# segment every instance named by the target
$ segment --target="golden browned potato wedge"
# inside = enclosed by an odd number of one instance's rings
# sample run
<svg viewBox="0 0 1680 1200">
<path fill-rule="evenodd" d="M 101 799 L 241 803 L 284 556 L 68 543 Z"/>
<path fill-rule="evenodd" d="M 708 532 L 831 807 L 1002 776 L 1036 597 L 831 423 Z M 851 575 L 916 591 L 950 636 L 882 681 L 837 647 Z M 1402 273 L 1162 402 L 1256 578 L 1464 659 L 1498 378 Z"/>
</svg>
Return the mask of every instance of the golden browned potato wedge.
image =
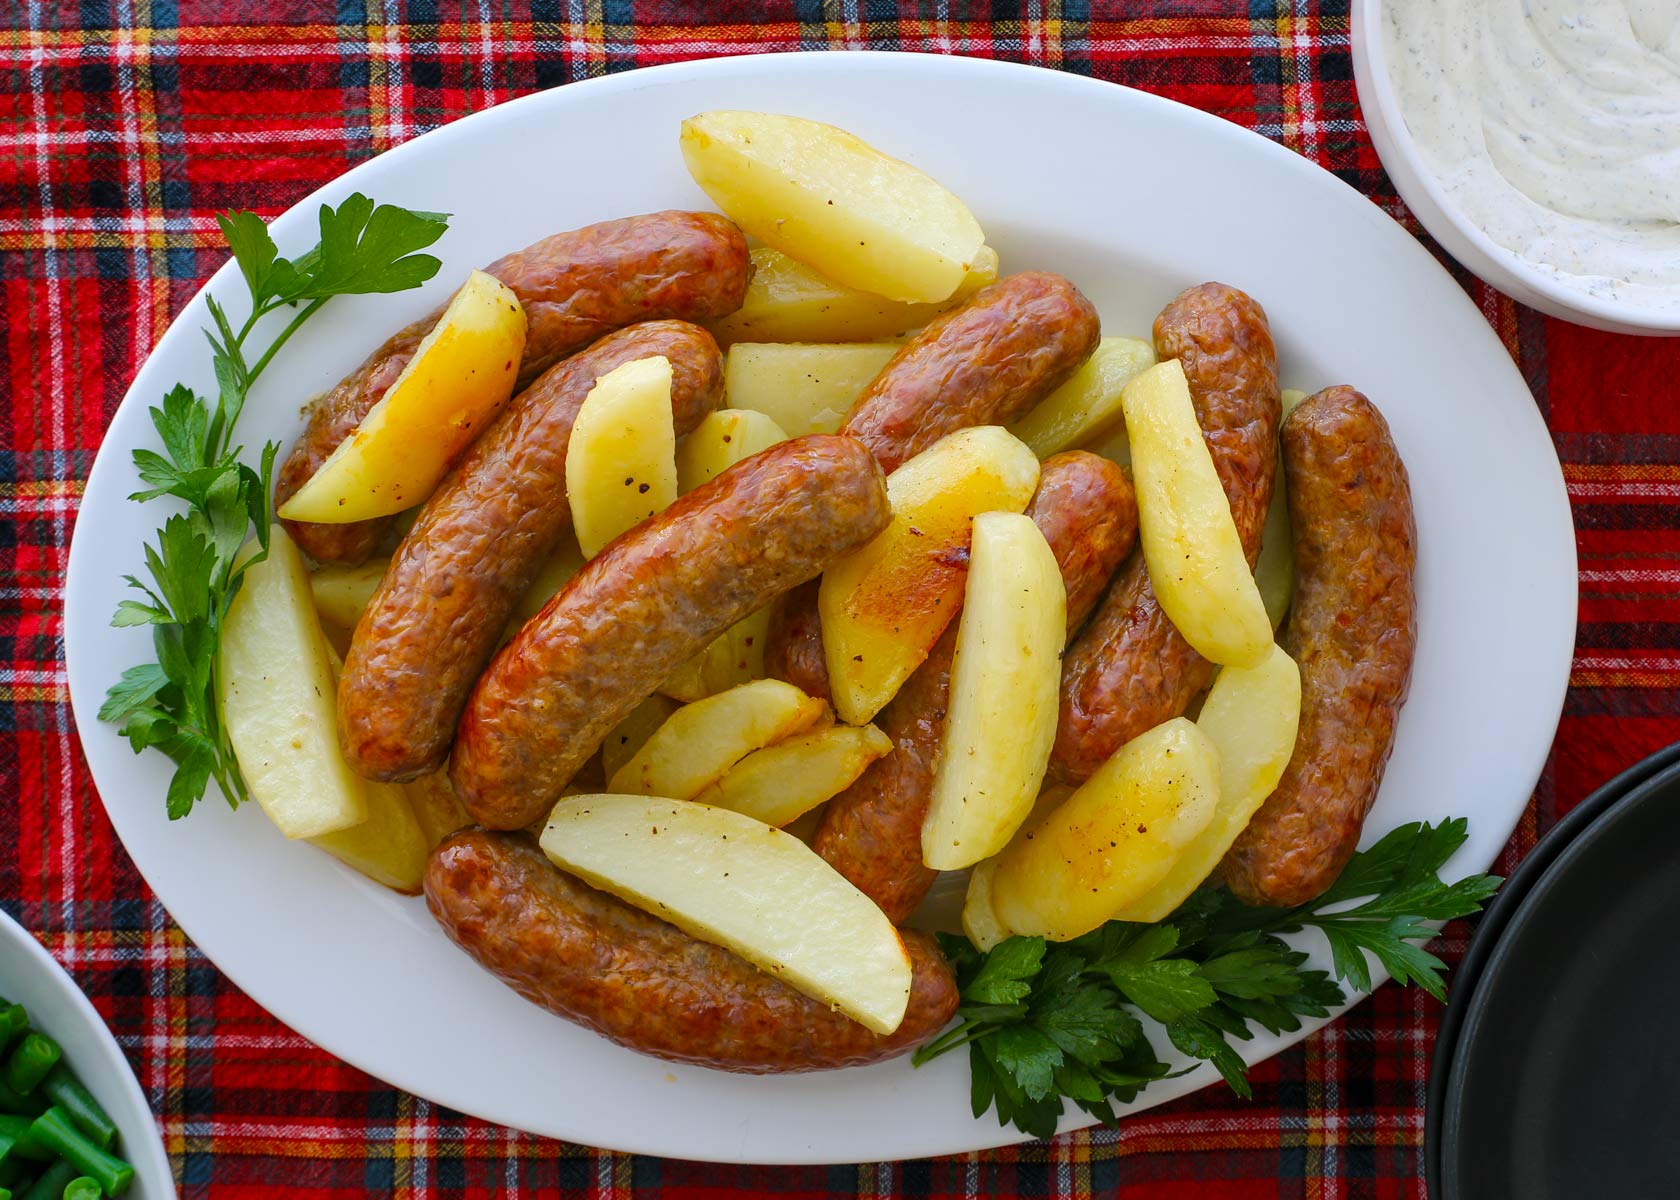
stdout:
<svg viewBox="0 0 1680 1200">
<path fill-rule="evenodd" d="M 438 770 L 403 785 L 429 850 L 451 834 L 472 824 L 472 819 L 461 803 L 445 770 Z"/>
<path fill-rule="evenodd" d="M 893 343 L 773 344 L 742 342 L 729 348 L 725 368 L 725 388 L 731 406 L 765 413 L 792 436 L 837 432 L 859 395 L 900 347 Z"/>
<path fill-rule="evenodd" d="M 429 840 L 402 785 L 369 782 L 367 786 L 368 817 L 365 821 L 340 831 L 316 836 L 308 840 L 371 880 L 406 895 L 419 894 L 429 852 L 433 843 Z"/>
<path fill-rule="evenodd" d="M 826 705 L 783 681 L 766 679 L 750 682 L 678 709 L 609 780 L 609 791 L 688 800 L 720 777 L 749 753 L 816 725 L 826 714 Z"/>
<path fill-rule="evenodd" d="M 222 625 L 219 694 L 222 719 L 250 792 L 283 834 L 290 838 L 313 838 L 361 824 L 370 816 L 366 783 L 346 764 L 337 743 L 335 659 L 318 621 L 303 557 L 278 523 L 272 527 L 269 557 L 250 567 Z"/>
<path fill-rule="evenodd" d="M 1166 361 L 1138 375 L 1122 392 L 1139 513 L 1139 539 L 1152 586 L 1163 611 L 1186 641 L 1208 660 L 1225 665 L 1254 666 L 1272 646 L 1273 628 L 1251 571 L 1225 493 L 1196 417 L 1184 373 L 1177 360 Z"/>
<path fill-rule="evenodd" d="M 1002 850 L 1031 810 L 1045 772 L 1056 731 L 1061 654 L 1067 631 L 1065 589 L 1055 556 L 1033 519 L 1022 514 L 989 512 L 974 517 L 969 571 L 959 624 L 943 738 L 922 833 L 924 863 L 940 871 L 967 867 Z"/>
<path fill-rule="evenodd" d="M 1121 395 L 1126 384 L 1157 361 L 1152 345 L 1147 341 L 1122 337 L 1104 337 L 1090 359 L 1065 383 L 1010 429 L 1042 458 L 1069 449 L 1124 436 L 1124 418 Z"/>
<path fill-rule="evenodd" d="M 777 422 L 763 412 L 745 408 L 732 407 L 711 412 L 683 440 L 676 453 L 678 493 L 685 493 L 707 482 L 738 462 L 787 439 L 788 435 Z"/>
<path fill-rule="evenodd" d="M 1000 855 L 994 856 L 974 865 L 968 880 L 961 917 L 964 933 L 979 950 L 986 951 L 1013 934 L 997 916 L 992 897 L 992 882 Z M 1062 784 L 1053 784 L 1043 789 L 1035 801 L 1031 812 L 1015 834 L 1012 843 L 1031 836 L 1038 825 L 1073 794 L 1075 788 Z"/>
<path fill-rule="evenodd" d="M 425 500 L 460 454 L 497 415 L 512 395 L 526 338 L 526 316 L 516 295 L 493 276 L 474 270 L 391 388 L 303 486 L 281 506 L 277 515 L 288 520 L 331 523 L 352 522 L 396 513 Z"/>
<path fill-rule="evenodd" d="M 907 304 L 836 283 L 814 269 L 768 246 L 751 251 L 754 272 L 741 307 L 734 313 L 708 325 L 721 345 L 729 347 L 737 343 L 863 343 L 893 338 L 924 325 L 998 278 L 999 260 L 992 248 L 983 246 L 956 291 L 946 300 L 930 304 Z M 794 437 L 802 431 L 784 425 Z"/>
<path fill-rule="evenodd" d="M 727 808 L 775 826 L 785 826 L 851 785 L 872 762 L 893 750 L 891 739 L 874 726 L 835 726 L 794 736 L 747 755 L 721 778 L 694 796 L 696 802 Z"/>
<path fill-rule="evenodd" d="M 954 194 L 914 167 L 887 156 L 845 130 L 816 121 L 777 114 L 719 110 L 685 119 L 679 140 L 685 163 L 696 183 L 741 229 L 840 283 L 904 302 L 938 302 L 956 292 L 984 244 L 984 235 L 969 209 Z"/>
<path fill-rule="evenodd" d="M 566 487 L 575 536 L 585 558 L 591 558 L 616 537 L 669 505 L 677 496 L 674 425 L 670 394 L 672 373 L 669 361 L 661 355 L 622 364 L 597 380 L 578 411 L 566 452 Z"/>
<path fill-rule="evenodd" d="M 967 574 L 967 553 L 973 517 L 986 511 L 1022 512 L 1038 484 L 1038 460 L 1031 450 L 999 426 L 959 429 L 895 470 L 886 483 L 894 514 L 889 527 L 858 551 L 828 567 L 818 590 L 827 666 L 835 707 L 846 724 L 868 724 L 924 659 L 959 607 Z"/>
<path fill-rule="evenodd" d="M 883 1036 L 897 1029 L 907 1009 L 912 977 L 909 957 L 897 932 L 876 905 L 797 838 L 728 809 L 638 796 L 584 795 L 560 801 L 539 841 L 554 864 L 706 941 L 726 947 L 800 991 L 828 1004 Z"/>
<path fill-rule="evenodd" d="M 993 909 L 1001 926 L 1016 933 L 1066 941 L 1095 929 L 1154 887 L 1213 818 L 1218 798 L 1220 757 L 1211 740 L 1187 719 L 1174 718 L 1128 742 L 1067 800 L 1033 828 L 1032 837 L 1017 839 L 1000 855 L 991 881 Z"/>
<path fill-rule="evenodd" d="M 614 729 L 602 743 L 603 774 L 610 780 L 635 756 L 652 736 L 680 706 L 675 700 L 657 693 L 640 704 Z"/>
</svg>

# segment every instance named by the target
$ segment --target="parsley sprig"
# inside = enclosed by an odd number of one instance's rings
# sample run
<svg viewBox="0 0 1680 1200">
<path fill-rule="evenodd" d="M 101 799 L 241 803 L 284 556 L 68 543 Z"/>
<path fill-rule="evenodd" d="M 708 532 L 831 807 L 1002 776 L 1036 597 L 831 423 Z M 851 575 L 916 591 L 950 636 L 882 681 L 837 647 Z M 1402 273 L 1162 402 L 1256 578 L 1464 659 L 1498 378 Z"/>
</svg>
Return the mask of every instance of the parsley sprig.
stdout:
<svg viewBox="0 0 1680 1200">
<path fill-rule="evenodd" d="M 1296 1031 L 1305 1017 L 1325 1017 L 1346 999 L 1338 978 L 1360 991 L 1371 987 L 1368 952 L 1400 983 L 1415 983 L 1438 999 L 1445 999 L 1444 964 L 1421 946 L 1436 934 L 1430 924 L 1476 913 L 1502 881 L 1485 873 L 1444 884 L 1438 872 L 1468 835 L 1463 818 L 1401 826 L 1352 859 L 1333 888 L 1309 904 L 1283 909 L 1246 907 L 1221 887 L 1203 887 L 1162 923 L 1145 925 L 1112 922 L 1076 940 L 1053 945 L 1038 937 L 1011 937 L 983 955 L 964 938 L 940 934 L 943 948 L 955 967 L 962 1000 L 956 1026 L 915 1054 L 917 1066 L 966 1045 L 971 1065 L 971 1106 L 976 1117 L 995 1107 L 999 1121 L 1034 1136 L 1052 1135 L 1066 1099 L 1105 1123 L 1114 1123 L 1113 1103 L 1130 1101 L 1152 1082 L 1170 1074 L 1146 1035 L 1144 1020 L 1154 1023 L 1181 1053 L 1211 1062 L 1235 1093 L 1251 1096 L 1244 1063 L 1229 1039 L 1248 1040 L 1255 1025 L 1273 1034 Z M 1290 946 L 1281 935 L 1309 928 L 1319 930 L 1330 943 L 1333 974 L 1306 966 L 1309 955 Z"/>
<path fill-rule="evenodd" d="M 144 549 L 149 583 L 129 574 L 123 578 L 140 596 L 121 601 L 111 623 L 117 626 L 151 625 L 156 661 L 129 668 L 109 690 L 98 718 L 118 724 L 136 753 L 157 747 L 177 764 L 165 801 L 172 820 L 187 815 L 213 778 L 233 807 L 250 797 L 218 710 L 219 643 L 222 625 L 247 569 L 267 556 L 273 469 L 278 443 L 265 444 L 256 468 L 242 461 L 243 447 L 234 442 L 235 426 L 252 387 L 290 337 L 333 296 L 401 291 L 421 285 L 438 271 L 440 260 L 420 252 L 445 232 L 447 215 L 379 205 L 358 193 L 319 213 L 320 242 L 295 260 L 282 259 L 261 218 L 248 211 L 220 214 L 217 221 L 249 290 L 250 311 L 237 330 L 220 300 L 206 296 L 214 328 L 206 330 L 217 387 L 214 403 L 179 383 L 149 412 L 163 450 L 136 449 L 132 458 L 146 488 L 129 496 L 139 502 L 170 496 L 183 504 Z M 288 309 L 291 318 L 259 354 L 252 342 L 265 316 Z M 241 558 L 240 552 L 254 527 L 256 548 Z"/>
</svg>

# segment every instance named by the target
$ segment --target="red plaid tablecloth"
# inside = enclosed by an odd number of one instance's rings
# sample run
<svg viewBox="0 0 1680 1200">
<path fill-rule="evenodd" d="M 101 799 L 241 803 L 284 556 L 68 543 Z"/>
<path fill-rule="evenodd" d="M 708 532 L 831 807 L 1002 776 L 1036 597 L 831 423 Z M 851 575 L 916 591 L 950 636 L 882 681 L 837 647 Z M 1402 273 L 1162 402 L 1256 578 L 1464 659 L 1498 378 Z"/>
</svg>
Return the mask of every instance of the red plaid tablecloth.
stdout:
<svg viewBox="0 0 1680 1200">
<path fill-rule="evenodd" d="M 1338 1023 L 1256 1070 L 1251 1104 L 1215 1087 L 1104 1130 L 959 1159 L 802 1169 L 727 1168 L 608 1154 L 494 1128 L 389 1088 L 317 1050 L 232 986 L 175 928 L 116 841 L 92 788 L 71 724 L 61 652 L 61 583 L 79 495 L 110 413 L 171 318 L 224 258 L 212 214 L 241 206 L 272 216 L 323 182 L 401 141 L 512 97 L 590 76 L 684 58 L 774 50 L 913 49 L 1024 60 L 1159 92 L 1260 132 L 1338 174 L 1412 229 L 1365 135 L 1350 71 L 1346 4 L 1337 0 L 1108 0 L 1030 5 L 820 0 L 472 0 L 4 0 L 0 8 L 0 366 L 6 397 L 0 460 L 0 834 L 15 850 L 0 861 L 0 904 L 38 934 L 85 988 L 134 1063 L 188 1196 L 478 1197 L 513 1192 L 578 1194 L 990 1195 L 1166 1197 L 1422 1197 L 1423 1087 L 1440 1009 L 1419 991 L 1386 987 Z M 1595 783 L 1680 734 L 1680 342 L 1606 336 L 1542 317 L 1457 272 L 1522 369 L 1554 433 L 1576 510 L 1583 618 L 1566 714 L 1537 798 L 1504 856 L 1506 868 Z M 1462 952 L 1466 931 L 1455 926 L 1443 943 L 1448 958 Z"/>
</svg>

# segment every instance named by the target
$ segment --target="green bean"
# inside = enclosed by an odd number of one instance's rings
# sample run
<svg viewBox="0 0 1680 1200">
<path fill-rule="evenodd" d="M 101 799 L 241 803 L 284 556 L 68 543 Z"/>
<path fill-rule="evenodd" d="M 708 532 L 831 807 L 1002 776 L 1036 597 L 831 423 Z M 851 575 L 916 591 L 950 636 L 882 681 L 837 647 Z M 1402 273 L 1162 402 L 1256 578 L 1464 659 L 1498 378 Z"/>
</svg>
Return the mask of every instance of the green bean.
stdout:
<svg viewBox="0 0 1680 1200">
<path fill-rule="evenodd" d="M 40 1146 L 75 1166 L 74 1175 L 85 1175 L 93 1177 L 107 1196 L 116 1196 L 126 1191 L 135 1172 L 129 1164 L 99 1148 L 84 1135 L 64 1109 L 53 1107 L 34 1121 L 23 1144 Z"/>
<path fill-rule="evenodd" d="M 12 1200 L 12 1193 L 10 1189 L 6 1187 L 0 1186 L 0 1200 Z"/>
<path fill-rule="evenodd" d="M 18 1093 L 26 1094 L 31 1093 L 62 1056 L 62 1049 L 54 1040 L 36 1032 L 26 1034 L 12 1051 L 5 1065 L 4 1081 Z"/>
<path fill-rule="evenodd" d="M 10 1154 L 0 1158 L 0 1186 L 19 1191 L 28 1178 L 29 1170 L 21 1160 Z"/>
<path fill-rule="evenodd" d="M 90 1177 L 80 1176 L 70 1181 L 66 1186 L 62 1194 L 62 1200 L 99 1200 L 102 1194 L 98 1183 Z M 0 1200 L 6 1200 L 1 1196 Z"/>
<path fill-rule="evenodd" d="M 53 1164 L 26 1189 L 21 1193 L 20 1200 L 62 1200 L 64 1189 L 78 1174 L 76 1168 L 68 1162 L 61 1161 Z"/>
<path fill-rule="evenodd" d="M 87 1137 L 102 1150 L 110 1150 L 117 1134 L 117 1128 L 107 1113 L 65 1063 L 61 1062 L 52 1069 L 41 1083 L 37 1094 L 44 1094 L 53 1106 L 63 1108 Z"/>
<path fill-rule="evenodd" d="M 0 1112 L 7 1112 L 32 1117 L 45 1110 L 48 1105 L 45 1097 L 38 1091 L 27 1096 L 19 1093 L 5 1083 L 2 1072 L 0 1072 Z"/>
<path fill-rule="evenodd" d="M 8 1047 L 14 1039 L 27 1032 L 29 1023 L 27 1012 L 23 1006 L 18 1004 L 9 1004 L 0 999 L 0 1052 Z"/>
</svg>

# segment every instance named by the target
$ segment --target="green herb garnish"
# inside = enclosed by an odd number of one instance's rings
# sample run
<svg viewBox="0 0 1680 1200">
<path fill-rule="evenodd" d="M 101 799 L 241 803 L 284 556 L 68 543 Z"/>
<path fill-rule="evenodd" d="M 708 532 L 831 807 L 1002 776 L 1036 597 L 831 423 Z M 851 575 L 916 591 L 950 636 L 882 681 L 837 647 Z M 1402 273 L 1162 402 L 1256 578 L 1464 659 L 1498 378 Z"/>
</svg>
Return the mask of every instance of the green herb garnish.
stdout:
<svg viewBox="0 0 1680 1200">
<path fill-rule="evenodd" d="M 248 211 L 220 214 L 218 224 L 250 292 L 250 313 L 237 331 L 217 298 L 206 296 L 214 327 L 206 331 L 218 390 L 214 404 L 180 383 L 149 411 L 164 450 L 136 449 L 133 462 L 148 488 L 129 496 L 139 502 L 169 496 L 185 503 L 185 510 L 169 517 L 144 552 L 151 583 L 124 576 L 142 598 L 122 600 L 111 622 L 117 626 L 152 625 L 156 661 L 127 669 L 108 692 L 98 718 L 119 724 L 136 753 L 155 746 L 177 764 L 165 801 L 171 820 L 187 815 L 213 777 L 232 807 L 250 796 L 220 717 L 217 686 L 221 627 L 247 568 L 266 557 L 269 541 L 273 466 L 278 443 L 264 446 L 258 468 L 239 461 L 244 449 L 233 441 L 235 426 L 251 388 L 288 339 L 333 296 L 395 292 L 417 287 L 437 273 L 441 261 L 419 252 L 444 234 L 448 216 L 380 205 L 357 193 L 335 208 L 321 206 L 319 244 L 293 261 L 280 257 L 262 219 Z M 292 309 L 291 319 L 258 355 L 250 340 L 260 321 L 280 309 Z M 255 551 L 235 560 L 254 527 Z"/>
<path fill-rule="evenodd" d="M 1502 880 L 1483 873 L 1446 885 L 1438 872 L 1467 836 L 1467 822 L 1462 818 L 1398 828 L 1352 859 L 1335 885 L 1318 900 L 1292 909 L 1246 907 L 1220 887 L 1203 887 L 1166 920 L 1154 925 L 1112 922 L 1074 941 L 1053 945 L 1038 937 L 1011 937 L 983 955 L 964 938 L 940 934 L 941 945 L 955 967 L 962 998 L 957 1025 L 915 1054 L 917 1066 L 966 1044 L 971 1064 L 971 1104 L 976 1117 L 995 1107 L 999 1121 L 1040 1137 L 1052 1135 L 1066 1099 L 1107 1124 L 1115 1122 L 1113 1104 L 1132 1100 L 1150 1083 L 1169 1074 L 1145 1035 L 1144 1020 L 1158 1023 L 1173 1046 L 1186 1055 L 1210 1061 L 1235 1093 L 1251 1096 L 1244 1063 L 1228 1039 L 1252 1037 L 1251 1023 L 1275 1034 L 1299 1029 L 1303 1017 L 1325 1017 L 1346 999 L 1337 977 L 1361 991 L 1371 987 L 1368 951 L 1401 983 L 1416 983 L 1438 999 L 1445 999 L 1444 964 L 1421 946 L 1436 934 L 1428 924 L 1477 913 Z M 1319 929 L 1330 942 L 1334 975 L 1305 967 L 1307 957 L 1279 936 L 1305 928 Z"/>
</svg>

